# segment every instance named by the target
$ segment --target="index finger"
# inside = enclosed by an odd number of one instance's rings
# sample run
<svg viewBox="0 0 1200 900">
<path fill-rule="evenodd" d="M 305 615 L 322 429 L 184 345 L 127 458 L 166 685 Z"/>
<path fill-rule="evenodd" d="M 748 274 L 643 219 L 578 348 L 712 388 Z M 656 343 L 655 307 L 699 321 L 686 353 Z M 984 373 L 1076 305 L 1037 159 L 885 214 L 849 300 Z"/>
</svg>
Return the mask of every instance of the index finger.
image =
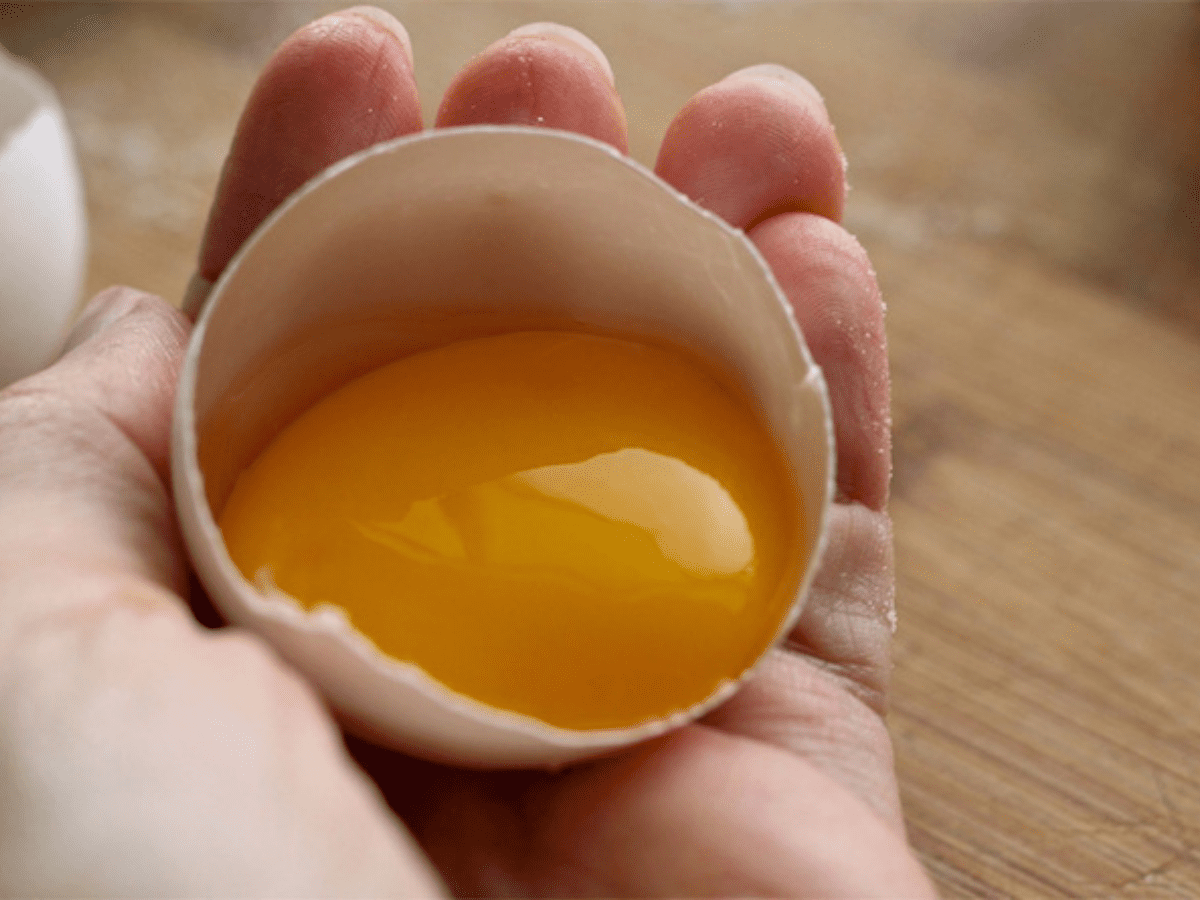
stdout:
<svg viewBox="0 0 1200 900">
<path fill-rule="evenodd" d="M 370 6 L 358 6 L 326 16 L 299 29 L 274 52 L 255 84 L 239 122 L 210 213 L 196 274 L 184 300 L 184 311 L 194 316 L 211 286 L 247 238 L 283 200 L 312 177 L 344 157 L 379 142 L 422 130 L 422 121 L 409 38 L 403 26 L 390 14 Z"/>
</svg>

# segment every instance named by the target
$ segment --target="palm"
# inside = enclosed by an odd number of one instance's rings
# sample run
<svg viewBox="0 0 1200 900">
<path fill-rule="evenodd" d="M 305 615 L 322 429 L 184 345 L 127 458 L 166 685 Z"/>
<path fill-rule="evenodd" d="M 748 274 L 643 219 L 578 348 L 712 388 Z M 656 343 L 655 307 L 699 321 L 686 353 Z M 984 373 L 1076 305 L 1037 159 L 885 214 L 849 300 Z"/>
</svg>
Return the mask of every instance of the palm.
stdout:
<svg viewBox="0 0 1200 900">
<path fill-rule="evenodd" d="M 888 738 L 876 706 L 881 700 L 885 640 L 869 634 L 880 623 L 831 621 L 819 610 L 811 611 L 792 635 L 793 647 L 775 652 L 751 683 L 702 722 L 622 756 L 570 769 L 560 774 L 465 772 L 411 760 L 351 738 L 350 748 L 434 860 L 455 893 L 473 895 L 785 895 L 803 883 L 822 896 L 870 897 L 890 867 L 893 886 L 912 876 L 898 840 L 902 830 Z M 828 567 L 815 587 L 816 602 L 845 610 L 860 609 L 865 598 L 851 596 L 836 582 L 863 585 L 890 578 L 885 546 L 866 546 L 879 531 L 845 529 L 845 520 L 865 513 L 839 509 L 831 562 L 862 560 L 859 571 Z M 876 869 L 858 873 L 810 848 L 848 844 L 875 862 Z M 814 647 L 825 656 L 807 656 Z"/>
<path fill-rule="evenodd" d="M 229 631 L 206 636 L 181 614 L 187 571 L 169 508 L 167 449 L 170 402 L 188 323 L 156 299 L 121 290 L 99 298 L 95 310 L 129 314 L 45 371 L 0 396 L 0 755 L 7 817 L 0 818 L 0 893 L 429 893 L 437 882 L 404 828 L 385 814 L 309 690 L 256 641 Z M 863 251 L 838 225 L 845 189 L 839 148 L 819 97 L 791 74 L 770 68 L 738 74 L 696 95 L 667 131 L 657 165 L 659 175 L 749 233 L 785 290 L 830 387 L 838 448 L 839 492 L 828 549 L 804 615 L 788 641 L 734 698 L 698 723 L 627 753 L 558 773 L 468 773 L 414 760 L 347 738 L 350 748 L 453 890 L 468 893 L 927 895 L 930 887 L 905 846 L 884 711 L 893 580 L 886 502 L 890 445 L 886 356 L 877 286 Z M 406 35 L 374 11 L 324 19 L 292 36 L 269 62 L 249 100 L 214 204 L 191 300 L 199 300 L 258 222 L 309 176 L 360 147 L 422 127 Z M 580 131 L 625 149 L 625 116 L 604 64 L 569 32 L 508 36 L 468 64 L 445 95 L 436 124 L 536 123 Z"/>
</svg>

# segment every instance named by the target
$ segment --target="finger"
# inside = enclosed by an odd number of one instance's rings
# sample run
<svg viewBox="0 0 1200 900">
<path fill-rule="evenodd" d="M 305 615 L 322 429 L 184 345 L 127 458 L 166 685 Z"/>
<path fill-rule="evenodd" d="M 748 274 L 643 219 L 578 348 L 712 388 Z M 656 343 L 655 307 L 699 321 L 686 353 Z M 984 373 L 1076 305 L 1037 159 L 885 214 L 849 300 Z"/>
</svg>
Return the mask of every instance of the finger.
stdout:
<svg viewBox="0 0 1200 900">
<path fill-rule="evenodd" d="M 883 306 L 874 272 L 863 249 L 853 237 L 835 223 L 813 214 L 785 213 L 768 219 L 751 230 L 749 236 L 763 255 L 792 306 L 816 363 L 823 368 L 831 403 L 837 453 L 837 485 L 840 500 L 860 502 L 874 510 L 886 506 L 891 468 L 890 386 Z"/>
<path fill-rule="evenodd" d="M 655 170 L 663 179 L 736 227 L 747 228 L 766 217 L 788 210 L 802 210 L 840 221 L 845 197 L 845 162 L 823 103 L 815 88 L 798 75 L 780 66 L 762 65 L 740 70 L 695 95 L 670 124 L 661 144 Z"/>
<path fill-rule="evenodd" d="M 198 277 L 212 283 L 253 230 L 290 194 L 330 164 L 375 143 L 421 130 L 422 123 L 409 39 L 402 25 L 383 10 L 361 6 L 324 17 L 298 30 L 276 50 L 256 82 L 241 117 L 210 214 L 200 257 Z"/>
<path fill-rule="evenodd" d="M 551 23 L 535 23 L 518 29 L 486 48 L 461 70 L 446 91 L 435 121 L 438 127 L 489 124 L 529 125 L 573 131 L 610 144 L 626 152 L 628 141 L 625 114 L 608 61 L 592 41 L 574 29 Z"/>
<path fill-rule="evenodd" d="M 785 648 L 816 661 L 880 718 L 886 712 L 891 666 L 891 644 L 896 625 L 894 561 L 891 521 L 887 514 L 856 504 L 837 504 L 831 509 L 827 544 L 801 616 L 785 642 Z"/>
</svg>

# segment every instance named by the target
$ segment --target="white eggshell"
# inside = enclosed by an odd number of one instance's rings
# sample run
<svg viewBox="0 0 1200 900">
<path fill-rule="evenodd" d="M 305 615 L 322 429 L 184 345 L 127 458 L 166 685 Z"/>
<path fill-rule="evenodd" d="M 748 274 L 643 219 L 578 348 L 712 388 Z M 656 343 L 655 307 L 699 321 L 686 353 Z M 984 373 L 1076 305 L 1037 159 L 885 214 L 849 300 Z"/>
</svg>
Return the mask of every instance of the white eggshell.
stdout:
<svg viewBox="0 0 1200 900">
<path fill-rule="evenodd" d="M 768 269 L 746 236 L 690 202 L 648 171 L 607 146 L 573 134 L 537 129 L 483 126 L 427 132 L 371 148 L 330 168 L 291 197 L 249 240 L 215 286 L 195 329 L 181 375 L 174 426 L 173 473 L 179 518 L 197 571 L 216 606 L 230 621 L 255 630 L 314 683 L 349 727 L 383 744 L 433 759 L 480 767 L 554 766 L 643 740 L 697 717 L 730 695 L 738 679 L 727 681 L 704 704 L 635 728 L 576 732 L 482 705 L 442 686 L 415 666 L 383 656 L 335 607 L 307 611 L 289 597 L 246 582 L 227 553 L 215 520 L 239 472 L 299 413 L 350 379 L 398 358 L 459 339 L 529 328 L 582 328 L 665 340 L 692 351 L 744 388 L 785 453 L 803 505 L 803 575 L 797 575 L 796 601 L 777 638 L 796 620 L 823 542 L 833 482 L 832 431 L 824 382 Z"/>
<path fill-rule="evenodd" d="M 63 113 L 49 84 L 29 67 L 20 63 L 0 48 L 0 388 L 46 365 L 62 343 L 66 328 L 78 305 L 86 265 L 86 217 L 81 181 Z"/>
</svg>

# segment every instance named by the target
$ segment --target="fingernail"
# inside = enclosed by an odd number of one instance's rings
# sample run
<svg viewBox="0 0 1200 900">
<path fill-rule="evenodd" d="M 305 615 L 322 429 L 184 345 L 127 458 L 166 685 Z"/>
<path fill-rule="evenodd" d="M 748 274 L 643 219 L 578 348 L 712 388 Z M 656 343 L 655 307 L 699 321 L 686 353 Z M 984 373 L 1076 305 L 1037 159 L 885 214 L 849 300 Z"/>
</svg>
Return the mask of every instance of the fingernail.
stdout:
<svg viewBox="0 0 1200 900">
<path fill-rule="evenodd" d="M 818 101 L 824 109 L 824 98 L 812 83 L 802 76 L 787 67 L 771 63 L 764 63 L 751 66 L 738 70 L 727 76 L 725 80 L 739 78 L 751 78 L 785 83 L 794 87 L 809 97 Z"/>
<path fill-rule="evenodd" d="M 528 36 L 543 37 L 568 42 L 577 48 L 582 48 L 598 62 L 606 74 L 610 83 L 615 84 L 615 77 L 610 62 L 597 44 L 585 35 L 574 28 L 551 22 L 536 22 L 519 27 L 510 32 L 506 37 L 519 37 Z"/>
<path fill-rule="evenodd" d="M 411 65 L 413 58 L 413 51 L 410 37 L 401 22 L 389 13 L 377 7 L 368 5 L 360 5 L 343 10 L 342 14 L 356 16 L 367 20 L 378 26 L 382 27 L 398 39 L 403 47 Z"/>
<path fill-rule="evenodd" d="M 97 295 L 86 304 L 80 316 L 66 337 L 60 356 L 100 334 L 134 311 L 138 305 L 140 295 L 131 289 L 118 287 L 106 290 Z"/>
</svg>

